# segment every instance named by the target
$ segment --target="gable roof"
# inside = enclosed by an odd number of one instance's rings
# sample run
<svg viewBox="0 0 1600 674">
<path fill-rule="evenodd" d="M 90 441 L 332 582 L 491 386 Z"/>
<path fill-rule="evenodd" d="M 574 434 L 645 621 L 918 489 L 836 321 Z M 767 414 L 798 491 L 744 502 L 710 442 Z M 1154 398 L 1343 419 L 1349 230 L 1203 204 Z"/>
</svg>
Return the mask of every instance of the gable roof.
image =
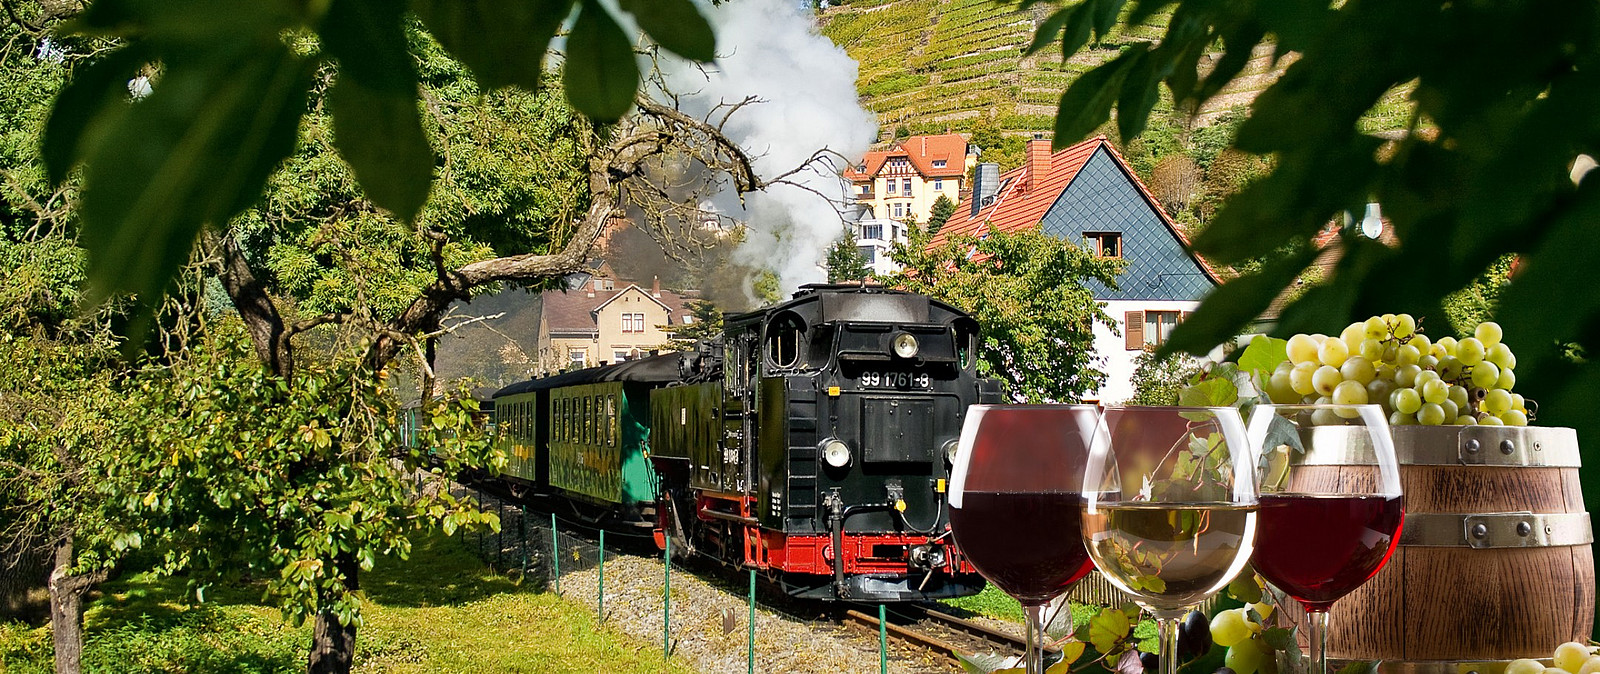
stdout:
<svg viewBox="0 0 1600 674">
<path fill-rule="evenodd" d="M 591 298 L 589 290 L 583 287 L 566 291 L 552 290 L 542 294 L 543 320 L 551 333 L 593 332 L 597 330 L 596 313 L 602 308 L 631 289 L 637 289 L 645 296 L 665 309 L 673 323 L 681 325 L 683 316 L 690 315 L 681 296 L 669 290 L 660 290 L 660 298 L 634 283 L 622 288 L 611 290 L 594 290 Z"/>
<path fill-rule="evenodd" d="M 1192 252 L 1189 240 L 1105 136 L 1097 136 L 1046 156 L 1041 156 L 1000 175 L 1000 186 L 993 203 L 972 216 L 972 191 L 965 194 L 950 218 L 930 242 L 930 247 L 944 244 L 949 238 L 958 235 L 981 236 L 990 224 L 1000 231 L 1012 232 L 1039 227 L 1042 220 L 1096 154 L 1103 148 L 1160 221 L 1196 263 L 1212 284 L 1221 284 L 1221 279 L 1210 263 Z M 1036 160 L 1042 170 L 1036 176 L 1032 165 Z M 1036 139 L 1029 144 L 1047 142 Z"/>
<path fill-rule="evenodd" d="M 886 150 L 868 152 L 858 165 L 847 167 L 844 173 L 846 178 L 855 181 L 869 180 L 877 176 L 889 159 L 896 157 L 906 157 L 915 169 L 921 174 L 928 177 L 959 177 L 965 175 L 965 162 L 968 145 L 966 139 L 958 133 L 924 136 L 912 136 Z M 935 167 L 933 162 L 942 160 L 946 164 L 942 167 Z"/>
</svg>

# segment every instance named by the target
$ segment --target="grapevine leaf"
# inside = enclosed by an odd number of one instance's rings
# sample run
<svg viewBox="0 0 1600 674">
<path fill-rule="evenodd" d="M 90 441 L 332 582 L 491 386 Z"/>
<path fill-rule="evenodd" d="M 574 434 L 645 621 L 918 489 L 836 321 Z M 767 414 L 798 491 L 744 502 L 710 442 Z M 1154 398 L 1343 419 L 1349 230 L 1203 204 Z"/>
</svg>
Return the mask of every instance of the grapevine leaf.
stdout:
<svg viewBox="0 0 1600 674">
<path fill-rule="evenodd" d="M 1298 646 L 1291 630 L 1286 628 L 1278 627 L 1266 629 L 1261 635 L 1263 642 L 1272 649 L 1277 650 L 1298 650 Z"/>
<path fill-rule="evenodd" d="M 1179 404 L 1184 406 L 1199 407 L 1219 407 L 1232 406 L 1238 397 L 1238 392 L 1234 383 L 1225 377 L 1215 376 L 1206 376 L 1205 378 L 1181 390 L 1179 394 Z"/>
<path fill-rule="evenodd" d="M 96 135 L 115 125 L 114 119 L 129 108 L 126 83 L 147 60 L 147 53 L 137 45 L 130 45 L 75 70 L 71 82 L 59 92 L 43 131 L 41 155 L 51 184 L 60 184 L 78 160 L 94 151 Z"/>
<path fill-rule="evenodd" d="M 691 0 L 621 0 L 620 7 L 635 17 L 640 27 L 656 42 L 679 56 L 701 62 L 709 62 L 715 58 L 715 36 L 710 25 Z"/>
<path fill-rule="evenodd" d="M 1087 647 L 1086 643 L 1079 641 L 1075 641 L 1062 644 L 1062 658 L 1054 665 L 1046 670 L 1046 674 L 1064 674 L 1071 671 L 1071 665 L 1081 658 Z"/>
<path fill-rule="evenodd" d="M 120 117 L 88 162 L 80 208 L 84 226 L 81 241 L 90 253 L 90 276 L 96 301 L 116 292 L 132 292 L 151 304 L 186 258 L 198 233 L 206 223 L 222 224 L 255 199 L 278 162 L 291 152 L 311 79 L 310 67 L 278 42 L 242 54 L 238 59 L 204 63 L 172 64 L 156 91 Z"/>
<path fill-rule="evenodd" d="M 1241 602 L 1249 604 L 1261 601 L 1262 595 L 1261 587 L 1256 581 L 1255 573 L 1251 567 L 1247 566 L 1227 586 L 1227 594 Z"/>
<path fill-rule="evenodd" d="M 1094 616 L 1090 619 L 1088 637 L 1089 642 L 1098 652 L 1107 653 L 1130 634 L 1131 626 L 1128 617 L 1123 611 L 1107 608 L 1103 608 Z"/>
<path fill-rule="evenodd" d="M 969 674 L 993 674 L 1001 670 L 1006 669 L 1008 665 L 1013 664 L 1016 658 L 989 653 L 983 654 L 971 654 L 955 653 L 956 657 L 963 670 Z"/>
<path fill-rule="evenodd" d="M 632 107 L 639 80 L 639 71 L 630 40 L 604 7 L 594 0 L 588 0 L 584 4 L 569 34 L 567 59 L 564 71 L 564 87 L 567 97 L 580 112 L 598 121 L 609 122 L 620 118 Z"/>
<path fill-rule="evenodd" d="M 1118 660 L 1114 669 L 1114 674 L 1144 674 L 1144 668 L 1138 651 L 1131 648 L 1123 653 Z"/>
<path fill-rule="evenodd" d="M 572 12 L 573 0 L 416 0 L 411 6 L 434 37 L 453 55 L 468 67 L 481 84 L 488 88 L 512 86 L 533 90 L 539 86 L 543 72 L 543 61 L 550 43 L 563 20 Z"/>
<path fill-rule="evenodd" d="M 1257 334 L 1250 342 L 1239 358 L 1238 365 L 1240 369 L 1256 372 L 1264 379 L 1270 376 L 1279 364 L 1287 360 L 1287 340 Z"/>
</svg>

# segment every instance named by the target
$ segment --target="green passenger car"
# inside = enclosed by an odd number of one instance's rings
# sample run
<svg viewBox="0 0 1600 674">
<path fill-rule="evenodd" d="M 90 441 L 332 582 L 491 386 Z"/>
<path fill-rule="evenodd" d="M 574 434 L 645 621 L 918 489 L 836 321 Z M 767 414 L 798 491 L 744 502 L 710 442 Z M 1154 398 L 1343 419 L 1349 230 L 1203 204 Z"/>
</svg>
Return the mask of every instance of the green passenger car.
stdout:
<svg viewBox="0 0 1600 674">
<path fill-rule="evenodd" d="M 538 453 L 541 418 L 538 407 L 538 397 L 536 393 L 531 392 L 506 397 L 497 401 L 497 415 L 496 440 L 508 459 L 502 472 L 504 476 L 533 483 L 538 482 L 539 458 Z"/>
<path fill-rule="evenodd" d="M 628 506 L 654 502 L 658 481 L 646 455 L 649 432 L 649 388 L 641 385 L 615 381 L 563 387 L 549 391 L 548 399 L 549 486 L 598 502 Z"/>
</svg>

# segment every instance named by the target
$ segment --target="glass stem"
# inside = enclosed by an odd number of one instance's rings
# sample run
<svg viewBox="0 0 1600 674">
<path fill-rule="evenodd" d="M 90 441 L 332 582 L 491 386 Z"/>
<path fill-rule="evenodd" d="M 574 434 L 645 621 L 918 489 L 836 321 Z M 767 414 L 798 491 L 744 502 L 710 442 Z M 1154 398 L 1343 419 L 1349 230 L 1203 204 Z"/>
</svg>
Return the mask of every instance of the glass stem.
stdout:
<svg viewBox="0 0 1600 674">
<path fill-rule="evenodd" d="M 1158 635 L 1160 666 L 1160 674 L 1176 674 L 1179 665 L 1178 658 L 1179 626 L 1183 614 L 1180 610 L 1176 615 L 1169 612 L 1159 612 L 1155 614 L 1158 628 Z"/>
<path fill-rule="evenodd" d="M 1313 674 L 1325 674 L 1329 671 L 1326 652 L 1326 640 L 1329 622 L 1329 613 L 1325 610 L 1313 610 L 1306 613 L 1309 629 L 1309 635 L 1308 642 Z"/>
<path fill-rule="evenodd" d="M 1024 663 L 1026 674 L 1043 674 L 1045 668 L 1043 662 L 1043 645 L 1046 638 L 1045 629 L 1045 610 L 1048 604 L 1026 604 L 1022 606 L 1026 620 L 1026 648 L 1024 656 Z"/>
</svg>

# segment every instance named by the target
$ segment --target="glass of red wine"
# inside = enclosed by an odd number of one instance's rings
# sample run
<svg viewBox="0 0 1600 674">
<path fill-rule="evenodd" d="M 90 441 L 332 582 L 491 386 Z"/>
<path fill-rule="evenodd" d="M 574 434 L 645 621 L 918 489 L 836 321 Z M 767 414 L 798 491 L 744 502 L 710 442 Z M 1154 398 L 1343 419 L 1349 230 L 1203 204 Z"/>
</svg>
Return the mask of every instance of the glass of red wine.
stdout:
<svg viewBox="0 0 1600 674">
<path fill-rule="evenodd" d="M 1021 603 L 1027 618 L 1027 651 L 1024 656 L 1027 674 L 1043 673 L 1044 610 L 1048 603 L 1069 589 L 1093 568 L 1079 534 L 1081 505 L 1079 493 L 1092 433 L 1096 430 L 1098 408 L 1092 405 L 976 405 L 969 407 L 954 462 L 949 499 L 951 529 L 960 551 L 986 579 Z"/>
<path fill-rule="evenodd" d="M 1334 602 L 1375 576 L 1396 549 L 1404 516 L 1400 475 L 1389 427 L 1380 406 L 1367 404 L 1309 404 L 1305 405 L 1259 405 L 1251 412 L 1248 433 L 1259 454 L 1257 469 L 1260 484 L 1258 537 L 1252 562 L 1256 571 L 1276 588 L 1300 603 L 1306 612 L 1313 672 L 1327 674 L 1326 642 L 1329 610 Z"/>
<path fill-rule="evenodd" d="M 1179 621 L 1192 608 L 1227 585 L 1247 564 L 1255 537 L 1257 500 L 1252 452 L 1240 414 L 1232 407 L 1168 407 L 1115 406 L 1105 408 L 1085 472 L 1082 534 L 1091 558 L 1104 577 L 1155 618 L 1158 626 L 1160 673 L 1174 674 L 1178 667 Z"/>
</svg>

